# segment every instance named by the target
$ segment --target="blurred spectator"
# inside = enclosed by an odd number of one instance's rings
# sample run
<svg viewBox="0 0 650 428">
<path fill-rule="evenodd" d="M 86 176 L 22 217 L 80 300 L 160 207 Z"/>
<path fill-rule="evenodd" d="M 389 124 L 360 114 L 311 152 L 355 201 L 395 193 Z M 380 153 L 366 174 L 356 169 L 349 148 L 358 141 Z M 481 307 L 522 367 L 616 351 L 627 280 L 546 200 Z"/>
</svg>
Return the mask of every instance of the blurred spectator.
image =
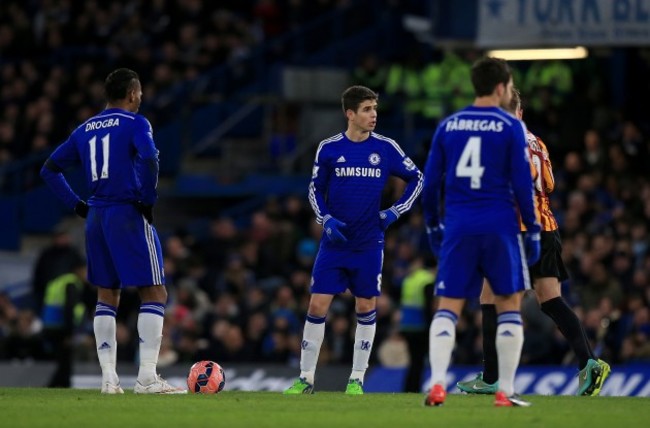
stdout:
<svg viewBox="0 0 650 428">
<path fill-rule="evenodd" d="M 48 282 L 45 291 L 42 316 L 43 324 L 44 350 L 47 357 L 57 362 L 57 367 L 49 382 L 48 387 L 70 387 L 71 383 L 74 348 L 74 337 L 77 330 L 81 325 L 87 312 L 82 299 L 87 272 L 85 262 L 80 260 L 73 267 L 71 271 L 55 278 Z"/>
<path fill-rule="evenodd" d="M 352 72 L 351 80 L 351 84 L 365 86 L 377 93 L 382 93 L 386 85 L 387 75 L 387 71 L 385 67 L 381 62 L 377 55 L 371 52 L 364 55 Z"/>
<path fill-rule="evenodd" d="M 430 266 L 431 260 L 426 266 L 424 258 L 420 256 L 415 258 L 409 267 L 409 272 L 404 278 L 401 285 L 400 313 L 400 332 L 407 344 L 410 361 L 408 367 L 403 392 L 422 392 L 423 373 L 426 359 L 429 349 L 429 329 L 433 313 L 433 287 L 436 271 Z"/>
<path fill-rule="evenodd" d="M 47 284 L 53 279 L 65 273 L 71 272 L 73 268 L 79 264 L 83 259 L 80 253 L 72 244 L 72 237 L 65 228 L 61 227 L 54 232 L 51 243 L 42 249 L 35 264 L 32 279 L 32 288 L 34 303 L 34 310 L 38 315 L 42 311 L 44 295 Z"/>
<path fill-rule="evenodd" d="M 606 161 L 606 154 L 601 142 L 601 138 L 596 130 L 590 129 L 584 134 L 584 149 L 582 157 L 583 157 L 584 163 L 588 171 L 603 171 Z"/>
<path fill-rule="evenodd" d="M 3 333 L 7 335 L 4 341 L 4 349 L 0 348 L 0 356 L 10 360 L 37 360 L 44 357 L 42 330 L 42 321 L 30 310 L 16 311 L 16 317 L 8 323 L 7 327 Z M 2 340 L 0 337 L 0 344 Z"/>
</svg>

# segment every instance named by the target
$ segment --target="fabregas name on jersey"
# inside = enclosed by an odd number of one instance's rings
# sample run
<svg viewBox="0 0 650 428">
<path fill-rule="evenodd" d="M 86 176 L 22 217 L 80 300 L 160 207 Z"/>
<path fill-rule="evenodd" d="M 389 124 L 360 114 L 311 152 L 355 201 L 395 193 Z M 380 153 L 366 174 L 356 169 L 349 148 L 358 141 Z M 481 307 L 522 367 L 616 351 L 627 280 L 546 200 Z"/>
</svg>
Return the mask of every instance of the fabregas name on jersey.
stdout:
<svg viewBox="0 0 650 428">
<path fill-rule="evenodd" d="M 334 169 L 336 177 L 364 177 L 381 178 L 381 168 L 357 167 L 338 167 Z"/>
<path fill-rule="evenodd" d="M 480 120 L 472 119 L 452 119 L 447 122 L 445 131 L 483 131 L 502 132 L 504 124 L 502 121 L 496 120 L 478 119 Z"/>
</svg>

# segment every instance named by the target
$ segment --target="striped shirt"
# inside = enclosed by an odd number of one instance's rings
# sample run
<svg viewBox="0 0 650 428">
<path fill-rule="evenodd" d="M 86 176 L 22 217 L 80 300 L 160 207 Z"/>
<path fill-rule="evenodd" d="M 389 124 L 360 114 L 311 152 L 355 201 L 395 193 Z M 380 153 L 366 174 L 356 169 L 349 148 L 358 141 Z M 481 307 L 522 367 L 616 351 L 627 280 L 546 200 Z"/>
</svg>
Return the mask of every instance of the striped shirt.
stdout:
<svg viewBox="0 0 650 428">
<path fill-rule="evenodd" d="M 534 193 L 535 211 L 537 219 L 541 226 L 543 231 L 553 231 L 558 229 L 558 224 L 551 210 L 550 204 L 549 195 L 554 189 L 555 184 L 553 175 L 552 166 L 547 148 L 541 139 L 533 134 L 528 130 L 526 137 L 528 142 L 531 164 L 531 171 L 534 182 Z M 522 231 L 526 230 L 525 226 L 520 218 L 520 226 Z"/>
</svg>

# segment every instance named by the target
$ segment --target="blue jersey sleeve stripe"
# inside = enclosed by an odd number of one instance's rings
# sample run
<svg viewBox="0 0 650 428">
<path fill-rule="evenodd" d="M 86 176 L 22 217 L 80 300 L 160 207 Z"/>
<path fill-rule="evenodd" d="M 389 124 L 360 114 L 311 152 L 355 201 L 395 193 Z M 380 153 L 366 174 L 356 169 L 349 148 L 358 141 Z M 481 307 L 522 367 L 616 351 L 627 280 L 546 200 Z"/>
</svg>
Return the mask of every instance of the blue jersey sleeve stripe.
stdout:
<svg viewBox="0 0 650 428">
<path fill-rule="evenodd" d="M 378 139 L 382 141 L 385 141 L 392 145 L 393 147 L 399 154 L 402 158 L 406 156 L 405 152 L 404 152 L 398 144 L 394 140 L 379 134 L 373 133 L 372 134 L 373 136 Z"/>
<path fill-rule="evenodd" d="M 312 178 L 308 190 L 308 198 L 311 206 L 316 216 L 316 221 L 319 225 L 323 223 L 323 214 L 324 210 L 319 206 L 318 202 L 318 198 L 316 194 L 316 188 L 315 181 L 318 175 L 317 171 Z M 341 133 L 335 135 L 320 142 L 315 156 L 314 166 L 317 166 L 320 162 L 320 157 L 321 151 L 324 147 L 326 145 L 333 142 L 339 141 L 343 138 L 343 134 Z"/>
<path fill-rule="evenodd" d="M 319 156 L 322 149 L 325 145 L 330 143 L 333 142 L 339 141 L 343 138 L 343 134 L 341 133 L 321 141 L 319 144 L 315 157 L 316 161 L 317 164 L 319 160 Z"/>
<path fill-rule="evenodd" d="M 418 170 L 418 180 L 417 184 L 412 193 L 403 203 L 396 205 L 396 208 L 400 214 L 402 214 L 407 211 L 410 210 L 413 204 L 417 199 L 421 192 L 423 188 L 423 184 L 424 180 L 423 174 Z"/>
<path fill-rule="evenodd" d="M 413 204 L 417 199 L 422 190 L 423 180 L 422 172 L 418 171 L 418 181 L 417 185 L 413 189 L 411 194 L 404 202 L 394 205 L 400 215 L 410 210 Z M 373 136 L 379 140 L 384 141 L 390 144 L 395 150 L 399 155 L 402 160 L 406 157 L 405 153 L 395 140 L 389 138 L 377 133 L 372 133 Z"/>
<path fill-rule="evenodd" d="M 309 184 L 309 189 L 308 196 L 310 204 L 316 216 L 316 221 L 318 224 L 322 224 L 323 220 L 323 216 L 322 216 L 320 207 L 318 205 L 315 194 L 315 185 L 313 181 Z"/>
</svg>

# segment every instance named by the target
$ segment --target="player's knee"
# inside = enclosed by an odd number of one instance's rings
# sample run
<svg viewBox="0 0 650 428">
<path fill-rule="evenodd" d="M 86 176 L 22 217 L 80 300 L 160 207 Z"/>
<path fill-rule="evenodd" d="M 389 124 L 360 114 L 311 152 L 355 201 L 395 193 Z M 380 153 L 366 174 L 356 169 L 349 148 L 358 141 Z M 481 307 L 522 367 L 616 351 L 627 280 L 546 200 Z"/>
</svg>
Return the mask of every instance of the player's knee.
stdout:
<svg viewBox="0 0 650 428">
<path fill-rule="evenodd" d="M 554 278 L 543 278 L 535 281 L 535 285 L 534 290 L 539 304 L 543 304 L 545 302 L 555 298 L 560 297 L 561 293 L 559 282 Z"/>
<path fill-rule="evenodd" d="M 120 298 L 120 289 L 110 289 L 98 288 L 98 301 L 114 307 L 118 307 Z"/>
<path fill-rule="evenodd" d="M 326 316 L 330 305 L 324 304 L 321 302 L 310 302 L 308 310 L 308 312 L 311 316 L 320 318 Z"/>
<path fill-rule="evenodd" d="M 355 308 L 357 313 L 366 313 L 372 311 L 376 309 L 376 299 L 369 299 L 357 298 Z"/>
<path fill-rule="evenodd" d="M 166 305 L 167 301 L 168 295 L 167 291 L 165 287 L 160 285 L 155 285 L 148 287 L 143 287 L 138 289 L 141 301 L 146 302 L 156 302 L 161 304 Z"/>
</svg>

